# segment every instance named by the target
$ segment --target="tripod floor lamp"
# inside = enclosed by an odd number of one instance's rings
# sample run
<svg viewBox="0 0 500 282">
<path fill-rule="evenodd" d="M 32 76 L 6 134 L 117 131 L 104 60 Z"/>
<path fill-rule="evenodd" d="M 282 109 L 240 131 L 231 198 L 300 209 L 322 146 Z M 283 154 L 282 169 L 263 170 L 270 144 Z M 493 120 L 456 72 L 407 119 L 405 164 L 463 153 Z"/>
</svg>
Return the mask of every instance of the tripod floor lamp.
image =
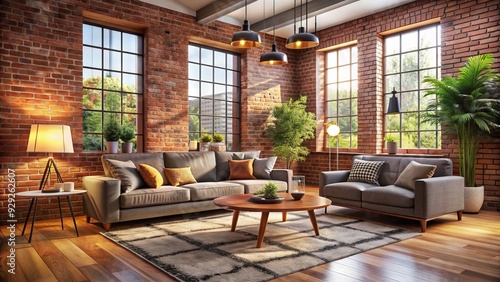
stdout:
<svg viewBox="0 0 500 282">
<path fill-rule="evenodd" d="M 327 132 L 330 137 L 336 137 L 337 141 L 336 146 L 336 170 L 338 170 L 339 161 L 338 158 L 339 136 L 340 130 L 339 126 L 335 123 L 331 123 L 327 128 Z M 329 146 L 329 169 L 331 172 L 331 146 Z"/>
<path fill-rule="evenodd" d="M 57 177 L 57 182 L 63 182 L 62 178 L 58 170 L 55 162 L 53 158 L 53 153 L 74 153 L 70 127 L 65 125 L 55 125 L 35 124 L 31 126 L 31 129 L 27 148 L 27 152 L 36 152 L 49 153 L 49 157 L 46 165 L 39 189 L 42 190 L 48 182 L 50 186 L 50 177 L 53 169 Z"/>
</svg>

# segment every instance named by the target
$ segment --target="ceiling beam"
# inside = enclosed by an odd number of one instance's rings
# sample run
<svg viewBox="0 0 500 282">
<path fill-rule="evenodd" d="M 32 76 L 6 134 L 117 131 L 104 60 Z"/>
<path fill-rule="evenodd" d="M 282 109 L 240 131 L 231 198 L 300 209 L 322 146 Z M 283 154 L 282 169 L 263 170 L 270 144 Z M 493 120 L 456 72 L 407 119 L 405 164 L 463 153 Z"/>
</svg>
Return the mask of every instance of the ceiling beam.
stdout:
<svg viewBox="0 0 500 282">
<path fill-rule="evenodd" d="M 196 11 L 196 19 L 199 24 L 206 24 L 228 14 L 232 12 L 241 8 L 245 7 L 245 1 L 241 0 L 219 0 L 211 3 L 200 9 Z M 247 0 L 247 5 L 257 1 L 258 0 Z"/>
<path fill-rule="evenodd" d="M 308 3 L 308 18 L 330 11 L 355 2 L 360 0 L 315 0 Z M 296 14 L 296 18 L 294 19 L 294 8 L 290 9 L 276 15 L 275 18 L 276 28 L 280 28 L 288 25 L 293 24 L 294 20 L 298 23 L 297 24 L 300 28 L 300 12 L 302 7 L 303 17 L 305 19 L 306 4 L 301 5 L 297 6 L 295 16 Z M 250 28 L 254 31 L 268 32 L 273 30 L 272 22 L 272 17 L 269 17 L 263 20 L 252 24 Z"/>
</svg>

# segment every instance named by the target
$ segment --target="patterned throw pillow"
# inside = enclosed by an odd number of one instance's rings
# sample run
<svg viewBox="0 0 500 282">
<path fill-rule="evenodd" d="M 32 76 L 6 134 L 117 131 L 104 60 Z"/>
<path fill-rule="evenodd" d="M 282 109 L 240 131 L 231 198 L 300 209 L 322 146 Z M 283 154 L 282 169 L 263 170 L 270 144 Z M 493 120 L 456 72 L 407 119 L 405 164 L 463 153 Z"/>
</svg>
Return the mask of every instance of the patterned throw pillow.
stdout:
<svg viewBox="0 0 500 282">
<path fill-rule="evenodd" d="M 163 178 L 160 172 L 155 168 L 149 165 L 145 164 L 140 164 L 138 170 L 140 174 L 148 186 L 153 188 L 157 188 L 163 185 Z"/>
<path fill-rule="evenodd" d="M 229 180 L 246 179 L 256 179 L 253 175 L 253 165 L 254 159 L 250 159 L 246 160 L 229 160 L 229 165 L 230 171 Z"/>
<path fill-rule="evenodd" d="M 434 174 L 437 167 L 436 165 L 423 164 L 413 161 L 411 161 L 399 176 L 394 185 L 402 187 L 407 189 L 414 190 L 415 188 L 415 180 L 425 178 L 431 178 Z"/>
<path fill-rule="evenodd" d="M 172 186 L 178 186 L 180 185 L 193 183 L 197 183 L 197 182 L 192 173 L 190 169 L 190 167 L 185 167 L 183 168 L 164 168 L 164 171 L 169 182 Z"/>
<path fill-rule="evenodd" d="M 355 159 L 354 161 L 347 181 L 352 182 L 360 182 L 373 183 L 379 185 L 378 180 L 381 168 L 385 161 L 368 161 Z"/>
</svg>

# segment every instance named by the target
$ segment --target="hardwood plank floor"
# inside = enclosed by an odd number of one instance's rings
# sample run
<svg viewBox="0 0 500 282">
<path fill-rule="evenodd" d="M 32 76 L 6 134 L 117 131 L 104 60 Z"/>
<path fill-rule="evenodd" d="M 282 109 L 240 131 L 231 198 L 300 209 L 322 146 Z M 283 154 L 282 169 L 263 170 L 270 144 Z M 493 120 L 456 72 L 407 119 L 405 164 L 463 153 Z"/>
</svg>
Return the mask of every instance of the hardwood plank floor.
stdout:
<svg viewBox="0 0 500 282">
<path fill-rule="evenodd" d="M 426 233 L 418 237 L 358 254 L 272 280 L 276 282 L 287 281 L 450 281 L 500 281 L 500 213 L 495 211 L 482 211 L 478 214 L 464 214 L 462 221 L 456 221 L 456 214 L 449 214 L 429 222 Z M 158 269 L 99 234 L 103 230 L 101 224 L 94 221 L 87 225 L 84 216 L 78 216 L 77 221 L 80 237 L 76 237 L 71 218 L 64 218 L 65 230 L 61 230 L 60 219 L 36 221 L 31 245 L 27 241 L 29 230 L 21 237 L 22 223 L 16 224 L 16 275 L 8 273 L 10 249 L 9 243 L 10 231 L 3 225 L 0 232 L 0 281 L 176 281 Z M 348 216 L 400 227 L 419 232 L 419 222 L 332 206 L 327 211 Z M 146 222 L 155 222 L 180 219 L 184 216 L 173 216 L 163 218 L 114 224 L 112 228 L 119 228 L 142 225 Z M 317 187 L 307 187 L 307 193 L 317 194 Z"/>
</svg>

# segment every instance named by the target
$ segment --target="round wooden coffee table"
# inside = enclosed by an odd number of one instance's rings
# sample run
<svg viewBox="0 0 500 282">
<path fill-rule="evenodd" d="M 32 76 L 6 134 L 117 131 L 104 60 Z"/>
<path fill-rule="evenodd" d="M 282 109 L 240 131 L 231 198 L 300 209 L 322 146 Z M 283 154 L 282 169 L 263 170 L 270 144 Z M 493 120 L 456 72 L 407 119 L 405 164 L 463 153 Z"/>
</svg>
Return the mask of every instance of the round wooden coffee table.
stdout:
<svg viewBox="0 0 500 282">
<path fill-rule="evenodd" d="M 315 195 L 305 194 L 302 199 L 298 201 L 294 200 L 290 194 L 286 193 L 281 193 L 278 195 L 284 197 L 284 201 L 280 203 L 270 204 L 256 203 L 249 200 L 254 194 L 242 194 L 225 196 L 214 199 L 214 204 L 225 209 L 233 210 L 233 216 L 232 220 L 231 231 L 235 231 L 240 211 L 253 211 L 262 213 L 259 229 L 258 239 L 256 247 L 260 248 L 262 244 L 270 212 L 282 212 L 282 220 L 286 222 L 286 213 L 293 211 L 307 211 L 316 235 L 319 235 L 319 231 L 314 210 L 327 207 L 331 204 L 331 200 Z"/>
</svg>

